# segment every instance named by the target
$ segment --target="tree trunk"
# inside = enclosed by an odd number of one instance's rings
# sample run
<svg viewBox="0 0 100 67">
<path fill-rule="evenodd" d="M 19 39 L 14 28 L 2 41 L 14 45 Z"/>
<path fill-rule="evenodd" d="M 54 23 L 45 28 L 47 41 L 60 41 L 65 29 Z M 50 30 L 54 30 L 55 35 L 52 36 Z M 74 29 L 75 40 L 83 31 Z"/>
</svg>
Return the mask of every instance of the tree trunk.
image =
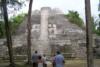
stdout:
<svg viewBox="0 0 100 67">
<path fill-rule="evenodd" d="M 92 40 L 93 42 L 92 33 L 92 29 L 91 25 L 92 27 L 91 18 L 91 11 L 90 4 L 90 0 L 85 0 L 85 8 L 86 22 L 86 39 L 87 53 L 87 67 L 94 67 L 93 64 L 93 45 Z"/>
<path fill-rule="evenodd" d="M 13 49 L 12 48 L 12 40 L 11 36 L 10 25 L 8 21 L 8 17 L 7 8 L 6 0 L 2 0 L 3 11 L 4 13 L 3 12 L 4 16 L 5 26 L 6 33 L 7 43 L 9 55 L 10 63 L 11 67 L 15 67 L 14 64 Z"/>
<path fill-rule="evenodd" d="M 27 27 L 27 34 L 28 32 L 27 37 L 27 46 L 28 46 L 27 50 L 28 60 L 28 64 L 31 64 L 31 16 L 32 8 L 32 4 L 33 0 L 30 0 L 29 7 L 28 14 Z"/>
</svg>

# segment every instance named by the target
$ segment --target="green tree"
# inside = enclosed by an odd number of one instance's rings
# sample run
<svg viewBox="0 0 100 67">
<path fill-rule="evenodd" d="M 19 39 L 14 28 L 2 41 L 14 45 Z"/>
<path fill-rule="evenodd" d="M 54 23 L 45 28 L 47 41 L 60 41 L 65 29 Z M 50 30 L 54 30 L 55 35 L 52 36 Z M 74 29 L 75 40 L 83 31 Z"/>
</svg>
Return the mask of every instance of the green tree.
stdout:
<svg viewBox="0 0 100 67">
<path fill-rule="evenodd" d="M 100 36 L 100 13 L 99 16 L 98 14 L 99 18 L 95 20 L 94 20 L 93 16 L 91 20 L 93 21 L 91 21 L 92 23 L 92 29 L 93 33 L 94 33 Z M 100 7 L 100 3 L 98 7 L 99 9 Z"/>
<path fill-rule="evenodd" d="M 5 37 L 5 32 L 4 25 L 4 21 L 1 19 L 3 19 L 2 16 L 3 18 L 3 13 L 2 4 L 1 0 L 0 1 L 0 38 Z M 13 33 L 14 33 L 16 29 L 19 25 L 21 22 L 21 20 L 24 18 L 20 15 L 19 17 L 19 15 L 16 17 L 12 17 L 14 18 L 10 20 L 13 20 L 8 23 L 11 23 L 12 34 Z M 27 0 L 25 0 L 22 2 L 19 2 L 19 0 L 7 0 L 6 2 L 7 6 L 9 4 L 13 6 L 11 7 L 9 8 L 15 8 L 16 9 L 14 6 L 18 5 L 18 7 L 16 8 L 22 9 L 19 7 L 22 7 L 23 3 L 24 2 Z M 14 22 L 12 22 L 12 21 L 13 21 Z"/>
<path fill-rule="evenodd" d="M 11 32 L 13 33 L 10 33 L 14 35 L 17 29 L 23 21 L 26 15 L 24 14 L 19 14 L 19 15 L 14 17 L 9 20 L 9 21 L 11 28 Z M 4 21 L 0 21 L 0 38 L 5 38 L 5 28 Z"/>
<path fill-rule="evenodd" d="M 99 14 L 98 17 L 99 15 L 99 20 L 96 33 L 100 36 L 100 12 Z M 100 0 L 99 0 L 98 11 L 100 11 Z"/>
<path fill-rule="evenodd" d="M 11 27 L 11 26 L 8 20 L 7 6 L 8 0 L 1 0 L 0 7 L 1 8 L 3 8 L 3 12 L 5 13 L 3 13 L 5 25 L 5 29 L 7 42 L 8 51 L 10 64 L 10 67 L 15 67 L 14 57 L 13 54 L 12 43 L 11 30 L 10 31 Z M 12 2 L 12 1 L 14 2 L 10 4 L 14 4 L 13 5 L 15 4 L 13 3 L 17 1 L 11 0 L 9 1 Z"/>
<path fill-rule="evenodd" d="M 11 18 L 9 22 L 10 22 L 11 26 L 12 33 L 13 35 L 16 31 L 16 30 L 20 25 L 23 21 L 25 17 L 25 14 L 19 14 L 19 15 L 12 18 Z"/>
<path fill-rule="evenodd" d="M 100 20 L 98 19 L 94 20 L 93 16 L 91 19 L 92 27 L 92 31 L 95 35 L 96 34 L 100 36 Z"/>
<path fill-rule="evenodd" d="M 7 8 L 6 0 L 2 0 L 2 5 L 4 13 L 3 12 L 4 16 L 5 25 L 6 35 L 7 42 L 8 50 L 9 54 L 10 64 L 11 67 L 15 67 L 14 59 L 13 55 L 12 44 L 12 40 L 11 35 L 10 26 L 8 21 L 8 17 Z"/>
<path fill-rule="evenodd" d="M 100 22 L 99 22 L 96 32 L 100 37 Z"/>
<path fill-rule="evenodd" d="M 95 22 L 94 17 L 91 17 L 92 28 L 92 32 L 95 33 L 96 33 L 96 20 Z"/>
<path fill-rule="evenodd" d="M 79 27 L 83 27 L 84 22 L 83 21 L 80 17 L 78 12 L 76 11 L 68 11 L 70 12 L 66 15 L 65 15 L 71 23 L 73 23 L 79 26 Z"/>
</svg>

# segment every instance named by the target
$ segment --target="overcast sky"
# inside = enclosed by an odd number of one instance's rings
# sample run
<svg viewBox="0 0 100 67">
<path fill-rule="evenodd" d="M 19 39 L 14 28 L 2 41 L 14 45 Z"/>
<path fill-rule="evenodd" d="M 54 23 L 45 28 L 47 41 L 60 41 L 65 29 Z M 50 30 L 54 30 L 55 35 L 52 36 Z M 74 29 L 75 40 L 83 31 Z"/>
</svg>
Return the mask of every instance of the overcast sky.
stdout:
<svg viewBox="0 0 100 67">
<path fill-rule="evenodd" d="M 68 13 L 68 10 L 71 10 L 78 11 L 81 17 L 84 19 L 85 15 L 84 16 L 85 12 L 85 8 L 84 3 L 85 0 L 33 0 L 33 9 L 32 7 L 33 10 L 38 9 L 40 9 L 42 7 L 46 7 L 59 8 L 61 10 L 63 11 L 61 12 Z M 97 17 L 98 13 L 98 8 L 99 0 L 90 0 L 91 2 L 91 6 L 92 16 Z"/>
</svg>

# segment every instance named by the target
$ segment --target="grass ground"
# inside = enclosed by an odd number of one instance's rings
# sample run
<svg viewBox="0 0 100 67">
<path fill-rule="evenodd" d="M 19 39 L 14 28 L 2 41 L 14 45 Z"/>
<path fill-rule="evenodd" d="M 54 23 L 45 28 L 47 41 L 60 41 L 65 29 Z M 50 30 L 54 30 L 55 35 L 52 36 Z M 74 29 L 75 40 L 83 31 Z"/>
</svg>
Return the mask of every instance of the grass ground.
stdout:
<svg viewBox="0 0 100 67">
<path fill-rule="evenodd" d="M 87 63 L 86 60 L 66 60 L 65 67 L 87 67 Z M 16 67 L 31 67 L 33 66 L 29 66 L 22 62 L 16 62 L 17 66 L 16 64 Z M 94 59 L 94 67 L 100 67 L 100 59 L 96 59 L 95 61 Z M 7 62 L 4 63 L 3 61 L 1 64 L 0 62 L 0 67 L 7 67 L 9 63 Z M 52 67 L 52 66 L 49 62 L 48 67 Z"/>
</svg>

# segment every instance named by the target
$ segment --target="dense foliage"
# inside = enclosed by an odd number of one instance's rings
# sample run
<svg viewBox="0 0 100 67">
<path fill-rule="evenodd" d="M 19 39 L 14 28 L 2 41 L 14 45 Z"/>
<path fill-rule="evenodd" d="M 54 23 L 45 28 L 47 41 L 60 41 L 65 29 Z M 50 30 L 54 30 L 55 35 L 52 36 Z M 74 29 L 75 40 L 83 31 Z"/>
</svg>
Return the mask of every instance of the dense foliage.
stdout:
<svg viewBox="0 0 100 67">
<path fill-rule="evenodd" d="M 83 27 L 84 22 L 83 21 L 80 17 L 78 12 L 76 11 L 69 11 L 69 13 L 64 16 L 67 17 L 67 18 L 70 22 L 75 24 L 79 26 L 79 27 Z M 93 16 L 91 19 L 92 27 L 92 31 L 95 35 L 96 34 L 100 36 L 100 16 L 99 14 L 99 19 L 95 20 L 94 20 Z"/>
<path fill-rule="evenodd" d="M 100 21 L 99 24 L 96 30 L 96 32 L 100 37 Z"/>
<path fill-rule="evenodd" d="M 16 30 L 23 21 L 23 20 L 25 16 L 25 14 L 21 14 L 12 18 L 11 19 L 10 21 L 11 25 L 12 34 L 14 34 Z"/>
<path fill-rule="evenodd" d="M 9 23 L 11 23 L 12 34 L 13 34 L 19 25 L 22 21 L 24 17 L 24 15 L 20 14 L 22 15 L 19 15 L 15 17 L 13 17 L 10 21 L 9 19 Z M 25 1 L 13 0 L 7 0 L 7 5 L 12 5 L 12 7 L 11 6 L 7 8 L 16 8 L 14 9 L 20 8 L 21 10 L 20 6 L 21 8 L 22 6 L 23 5 Z M 5 25 L 3 21 L 1 19 L 0 22 L 0 38 L 6 37 L 5 36 Z M 3 13 L 2 10 L 3 12 L 2 7 L 2 2 L 0 2 L 0 9 L 1 13 Z M 1 14 L 0 14 L 1 17 L 3 15 Z M 16 7 L 17 5 L 17 8 Z M 8 9 L 8 10 L 9 10 L 10 9 Z M 8 15 L 9 15 L 9 14 L 8 13 Z"/>
<path fill-rule="evenodd" d="M 0 38 L 4 37 L 5 35 L 5 27 L 4 22 L 0 21 Z"/>
<path fill-rule="evenodd" d="M 95 33 L 96 31 L 96 23 L 94 19 L 94 17 L 91 17 L 92 29 L 92 33 Z"/>
<path fill-rule="evenodd" d="M 96 34 L 100 36 L 100 20 L 99 19 L 95 20 L 94 20 L 93 16 L 91 20 L 92 24 L 92 31 L 95 35 Z"/>
<path fill-rule="evenodd" d="M 100 13 L 99 13 L 98 17 L 99 15 L 99 20 L 98 18 L 99 22 L 97 22 L 97 26 L 96 33 L 97 34 L 100 36 Z M 100 12 L 100 2 L 99 0 L 98 11 Z"/>
<path fill-rule="evenodd" d="M 80 17 L 78 12 L 76 11 L 68 11 L 70 12 L 66 15 L 64 16 L 67 17 L 70 22 L 75 24 L 79 26 L 79 27 L 83 27 L 84 22 L 83 21 Z"/>
<path fill-rule="evenodd" d="M 14 17 L 9 20 L 9 22 L 11 26 L 12 35 L 13 34 L 14 34 L 16 30 L 23 21 L 23 20 L 25 16 L 25 14 L 21 14 L 19 15 Z M 0 38 L 5 37 L 5 26 L 3 21 L 0 21 Z"/>
</svg>

